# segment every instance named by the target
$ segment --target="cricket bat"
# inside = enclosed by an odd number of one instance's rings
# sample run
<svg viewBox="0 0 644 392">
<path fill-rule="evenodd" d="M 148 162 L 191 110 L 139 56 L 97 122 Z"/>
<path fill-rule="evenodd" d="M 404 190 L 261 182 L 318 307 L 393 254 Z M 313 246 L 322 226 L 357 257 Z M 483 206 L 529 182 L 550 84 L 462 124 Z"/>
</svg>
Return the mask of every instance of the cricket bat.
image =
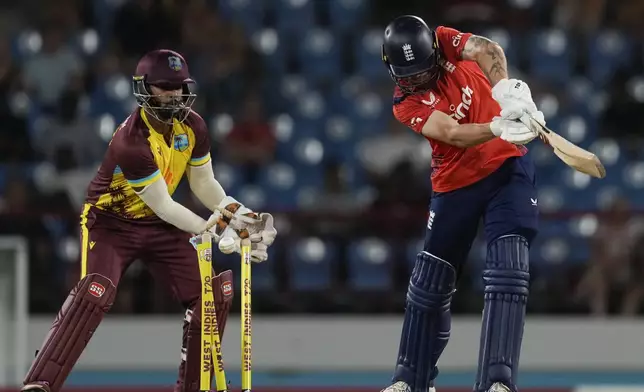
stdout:
<svg viewBox="0 0 644 392">
<path fill-rule="evenodd" d="M 547 127 L 540 124 L 540 138 L 552 147 L 556 156 L 568 166 L 582 173 L 601 179 L 606 176 L 606 171 L 604 166 L 596 155 L 574 144 Z M 533 121 L 537 121 L 532 118 Z M 530 126 L 530 124 L 525 125 Z"/>
</svg>

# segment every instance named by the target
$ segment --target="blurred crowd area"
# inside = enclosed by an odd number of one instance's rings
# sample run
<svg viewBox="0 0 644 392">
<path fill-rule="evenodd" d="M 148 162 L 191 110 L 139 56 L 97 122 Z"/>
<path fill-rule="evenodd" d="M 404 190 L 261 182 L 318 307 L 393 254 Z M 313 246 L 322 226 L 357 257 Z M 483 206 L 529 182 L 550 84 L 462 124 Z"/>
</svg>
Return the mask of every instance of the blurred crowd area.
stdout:
<svg viewBox="0 0 644 392">
<path fill-rule="evenodd" d="M 641 314 L 644 249 L 642 217 L 644 177 L 641 131 L 644 125 L 644 3 L 640 0 L 457 0 L 448 1 L 332 0 L 55 0 L 0 1 L 0 235 L 24 235 L 30 242 L 30 304 L 32 313 L 55 312 L 78 277 L 78 219 L 87 184 L 93 176 L 116 126 L 135 106 L 129 79 L 141 54 L 154 48 L 172 48 L 184 54 L 199 88 L 196 110 L 209 122 L 216 176 L 230 194 L 255 209 L 273 211 L 280 234 L 268 261 L 254 270 L 255 304 L 260 312 L 402 312 L 407 278 L 424 233 L 431 187 L 429 179 L 430 148 L 424 140 L 395 122 L 391 113 L 392 83 L 379 57 L 383 26 L 395 16 L 406 13 L 420 14 L 432 25 L 444 24 L 491 37 L 505 48 L 513 76 L 527 81 L 550 126 L 574 142 L 597 153 L 607 166 L 608 177 L 600 182 L 570 171 L 537 141 L 529 147 L 538 165 L 539 205 L 543 215 L 541 234 L 533 245 L 531 313 Z M 179 309 L 165 288 L 153 280 L 139 261 L 123 277 L 114 313 L 170 313 Z M 457 312 L 479 312 L 482 300 L 480 274 L 486 250 L 482 238 L 475 243 L 453 308 Z M 174 198 L 204 216 L 208 212 L 192 197 L 184 183 Z M 238 269 L 237 257 L 218 257 L 219 267 Z"/>
</svg>

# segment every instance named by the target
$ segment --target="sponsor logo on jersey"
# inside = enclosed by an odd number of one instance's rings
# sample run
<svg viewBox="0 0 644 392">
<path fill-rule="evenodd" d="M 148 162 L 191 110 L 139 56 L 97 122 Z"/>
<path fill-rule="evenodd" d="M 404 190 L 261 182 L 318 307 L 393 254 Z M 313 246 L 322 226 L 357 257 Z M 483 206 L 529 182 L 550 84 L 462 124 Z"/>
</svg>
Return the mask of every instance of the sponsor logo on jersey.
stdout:
<svg viewBox="0 0 644 392">
<path fill-rule="evenodd" d="M 452 43 L 454 47 L 458 47 L 461 42 L 463 34 L 464 33 L 460 33 L 453 37 L 452 42 Z"/>
<path fill-rule="evenodd" d="M 461 96 L 461 102 L 457 106 L 451 105 L 449 109 L 454 112 L 449 115 L 453 118 L 458 121 L 464 119 L 467 115 L 471 106 L 473 98 L 472 99 L 473 91 L 469 86 L 461 88 L 462 95 Z"/>
</svg>

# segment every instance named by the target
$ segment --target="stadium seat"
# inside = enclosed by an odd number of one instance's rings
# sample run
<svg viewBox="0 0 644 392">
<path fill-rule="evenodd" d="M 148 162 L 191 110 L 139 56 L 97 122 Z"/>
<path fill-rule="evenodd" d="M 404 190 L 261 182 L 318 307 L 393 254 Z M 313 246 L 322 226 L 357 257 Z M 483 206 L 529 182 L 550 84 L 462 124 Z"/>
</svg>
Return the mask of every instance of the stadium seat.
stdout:
<svg viewBox="0 0 644 392">
<path fill-rule="evenodd" d="M 306 77 L 314 81 L 331 81 L 338 80 L 341 76 L 341 54 L 340 43 L 331 31 L 317 28 L 307 31 L 298 43 L 298 62 L 302 72 Z"/>
<path fill-rule="evenodd" d="M 594 140 L 594 133 L 595 129 L 594 124 L 581 115 L 574 114 L 563 117 L 561 123 L 557 129 L 561 135 L 570 141 L 584 148 L 588 148 L 592 140 Z"/>
<path fill-rule="evenodd" d="M 623 187 L 625 194 L 634 206 L 640 208 L 644 207 L 644 197 L 642 197 L 644 189 L 644 162 L 633 162 L 624 166 L 624 167 L 621 173 L 624 183 Z M 620 175 L 617 172 L 616 175 Z"/>
<path fill-rule="evenodd" d="M 374 29 L 366 32 L 360 36 L 356 37 L 354 50 L 356 61 L 356 73 L 371 80 L 386 80 L 389 76 L 388 72 L 382 61 L 380 61 L 381 53 L 381 47 L 383 40 L 383 32 L 379 29 Z"/>
<path fill-rule="evenodd" d="M 410 275 L 415 265 L 418 253 L 422 251 L 424 246 L 424 237 L 413 239 L 406 244 L 405 255 L 407 267 L 407 271 Z"/>
<path fill-rule="evenodd" d="M 538 236 L 532 247 L 531 258 L 536 264 L 551 265 L 556 265 L 564 263 L 568 260 L 571 254 L 571 247 L 564 237 L 558 236 L 547 236 Z"/>
<path fill-rule="evenodd" d="M 507 61 L 510 66 L 517 66 L 519 61 L 520 44 L 519 39 L 508 30 L 501 28 L 495 28 L 486 31 L 483 35 L 496 42 L 503 48 Z"/>
<path fill-rule="evenodd" d="M 349 120 L 344 116 L 334 116 L 327 119 L 325 125 L 322 140 L 327 158 L 336 162 L 355 161 L 357 137 L 357 130 Z"/>
<path fill-rule="evenodd" d="M 287 209 L 295 206 L 297 198 L 297 173 L 294 167 L 285 163 L 276 163 L 260 169 L 257 185 L 266 192 L 266 207 L 274 209 Z"/>
<path fill-rule="evenodd" d="M 356 241 L 349 245 L 348 260 L 348 281 L 350 288 L 360 291 L 366 291 L 387 290 L 391 289 L 393 285 L 392 272 L 392 250 L 390 246 L 382 240 L 375 238 L 369 238 Z"/>
<path fill-rule="evenodd" d="M 306 127 L 313 128 L 322 125 L 322 121 L 328 112 L 327 105 L 324 95 L 317 91 L 306 91 L 293 98 L 295 99 L 294 115 L 298 121 L 306 121 Z M 317 124 L 311 122 L 317 120 L 321 121 Z"/>
<path fill-rule="evenodd" d="M 268 248 L 268 258 L 265 262 L 252 264 L 252 286 L 253 290 L 268 292 L 273 292 L 279 289 L 276 286 L 277 281 L 275 275 L 275 270 L 277 262 L 275 259 L 276 250 L 279 245 L 279 242 L 275 242 L 272 246 Z"/>
<path fill-rule="evenodd" d="M 226 162 L 215 162 L 213 165 L 213 169 L 215 176 L 226 191 L 230 194 L 234 194 L 237 189 L 247 181 L 246 174 L 240 167 L 225 163 Z"/>
<path fill-rule="evenodd" d="M 293 36 L 297 36 L 308 30 L 315 25 L 314 0 L 274 0 L 276 17 L 276 29 L 282 34 Z"/>
<path fill-rule="evenodd" d="M 287 67 L 287 63 L 289 54 L 284 40 L 274 28 L 265 28 L 255 32 L 251 38 L 253 46 L 262 57 L 263 62 L 268 71 L 274 72 L 280 74 L 286 73 Z"/>
<path fill-rule="evenodd" d="M 324 147 L 320 139 L 312 137 L 302 137 L 294 140 L 293 144 L 294 164 L 298 165 L 298 167 L 309 167 L 320 166 L 325 155 Z"/>
<path fill-rule="evenodd" d="M 590 37 L 588 44 L 588 60 L 586 63 L 588 67 L 588 74 L 591 80 L 599 86 L 604 86 L 609 82 L 616 71 L 622 66 L 629 65 L 633 57 L 633 46 L 629 39 L 626 35 L 616 31 L 600 31 Z"/>
<path fill-rule="evenodd" d="M 257 185 L 251 184 L 245 184 L 238 188 L 235 194 L 231 191 L 226 190 L 228 194 L 233 194 L 237 195 L 239 201 L 246 206 L 252 210 L 257 211 L 266 210 L 268 207 L 269 199 L 269 195 L 267 195 L 267 191 L 261 187 Z"/>
<path fill-rule="evenodd" d="M 539 210 L 543 212 L 556 212 L 562 209 L 567 200 L 563 198 L 567 195 L 558 187 L 560 186 L 553 185 L 549 186 L 542 186 L 538 188 L 538 198 Z"/>
<path fill-rule="evenodd" d="M 570 257 L 566 261 L 570 264 L 587 264 L 591 257 L 591 251 L 590 240 L 587 238 L 574 237 L 570 236 L 565 239 L 571 250 Z"/>
<path fill-rule="evenodd" d="M 372 135 L 376 132 L 383 130 L 388 123 L 391 113 L 390 101 L 386 101 L 382 96 L 373 92 L 364 92 L 354 99 L 349 117 L 353 124 L 359 124 L 359 131 L 367 135 Z"/>
<path fill-rule="evenodd" d="M 221 14 L 227 19 L 241 22 L 249 32 L 256 32 L 262 28 L 265 9 L 260 3 L 250 0 L 219 0 L 218 9 Z"/>
<path fill-rule="evenodd" d="M 565 33 L 562 30 L 552 29 L 538 32 L 532 35 L 532 39 L 528 46 L 532 49 L 529 52 L 529 65 L 532 76 L 547 81 L 564 84 L 571 78 L 574 62 L 574 52 Z"/>
<path fill-rule="evenodd" d="M 335 0 L 323 2 L 328 6 L 328 8 L 331 26 L 335 31 L 350 31 L 361 25 L 363 15 L 365 15 L 365 9 L 368 4 L 368 0 Z"/>
<path fill-rule="evenodd" d="M 286 257 L 288 265 L 288 269 L 290 277 L 290 285 L 292 289 L 300 291 L 323 291 L 331 288 L 333 281 L 334 266 L 337 259 L 337 252 L 334 245 L 314 237 L 301 239 L 294 243 L 289 250 Z"/>
</svg>

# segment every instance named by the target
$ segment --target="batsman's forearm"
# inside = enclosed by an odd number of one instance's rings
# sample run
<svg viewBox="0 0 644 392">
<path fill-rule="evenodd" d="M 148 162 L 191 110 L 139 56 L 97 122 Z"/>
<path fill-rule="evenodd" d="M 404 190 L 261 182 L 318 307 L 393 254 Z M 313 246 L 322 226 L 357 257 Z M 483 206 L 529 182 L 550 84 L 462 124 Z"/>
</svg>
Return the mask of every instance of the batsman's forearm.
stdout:
<svg viewBox="0 0 644 392">
<path fill-rule="evenodd" d="M 490 123 L 486 123 L 484 124 L 459 124 L 451 129 L 449 133 L 450 135 L 449 144 L 457 147 L 464 148 L 475 146 L 486 142 L 495 138 L 496 137 L 492 132 L 490 128 Z"/>
<path fill-rule="evenodd" d="M 483 47 L 477 58 L 477 63 L 488 79 L 493 87 L 501 80 L 508 78 L 507 64 L 507 60 L 503 50 L 497 43 L 488 40 L 484 42 Z"/>
<path fill-rule="evenodd" d="M 189 166 L 187 173 L 190 186 L 192 191 L 202 204 L 212 211 L 214 212 L 215 209 L 226 196 L 225 191 L 219 182 L 215 179 L 213 169 L 211 163 L 209 162 L 205 164 L 197 167 Z"/>
</svg>

